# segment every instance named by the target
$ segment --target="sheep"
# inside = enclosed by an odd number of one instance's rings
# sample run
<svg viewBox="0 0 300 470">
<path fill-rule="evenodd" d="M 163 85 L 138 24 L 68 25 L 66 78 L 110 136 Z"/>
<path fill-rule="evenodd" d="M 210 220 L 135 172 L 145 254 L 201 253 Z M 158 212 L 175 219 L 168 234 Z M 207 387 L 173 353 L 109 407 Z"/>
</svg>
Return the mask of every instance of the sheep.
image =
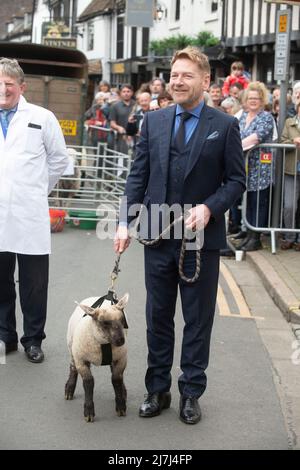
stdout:
<svg viewBox="0 0 300 470">
<path fill-rule="evenodd" d="M 114 389 L 116 410 L 118 416 L 126 416 L 126 404 L 127 392 L 123 380 L 123 374 L 127 364 L 127 352 L 126 337 L 124 327 L 126 323 L 123 310 L 127 304 L 129 295 L 125 294 L 116 304 L 112 305 L 106 301 L 98 308 L 90 307 L 97 301 L 96 297 L 88 298 L 82 301 L 76 308 L 70 318 L 68 326 L 67 337 L 67 342 L 71 357 L 69 377 L 65 386 L 65 396 L 66 400 L 72 400 L 77 382 L 78 373 L 81 375 L 85 394 L 84 409 L 84 417 L 87 422 L 93 422 L 95 415 L 93 398 L 94 380 L 90 367 L 92 363 L 97 366 L 102 365 L 102 352 L 101 345 L 111 343 L 112 357 L 111 370 L 112 374 L 111 378 Z"/>
</svg>

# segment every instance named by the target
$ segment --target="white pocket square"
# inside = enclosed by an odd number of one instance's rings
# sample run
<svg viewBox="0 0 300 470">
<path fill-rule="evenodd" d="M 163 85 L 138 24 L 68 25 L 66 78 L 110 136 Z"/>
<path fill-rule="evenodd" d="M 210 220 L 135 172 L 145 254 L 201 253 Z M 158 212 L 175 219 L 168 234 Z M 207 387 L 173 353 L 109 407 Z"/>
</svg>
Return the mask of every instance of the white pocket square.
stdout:
<svg viewBox="0 0 300 470">
<path fill-rule="evenodd" d="M 218 131 L 214 131 L 213 133 L 208 136 L 206 140 L 211 140 L 215 139 L 219 137 L 219 133 Z"/>
</svg>

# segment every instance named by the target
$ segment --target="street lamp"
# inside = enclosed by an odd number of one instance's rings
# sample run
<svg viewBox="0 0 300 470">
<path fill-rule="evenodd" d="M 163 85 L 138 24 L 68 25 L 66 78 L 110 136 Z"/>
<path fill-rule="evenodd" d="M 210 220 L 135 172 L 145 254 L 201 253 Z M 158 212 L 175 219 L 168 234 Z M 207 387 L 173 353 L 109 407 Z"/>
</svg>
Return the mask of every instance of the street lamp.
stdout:
<svg viewBox="0 0 300 470">
<path fill-rule="evenodd" d="M 155 14 L 155 18 L 157 21 L 161 21 L 165 16 L 166 18 L 167 11 L 165 7 L 161 4 L 158 3 L 156 6 Z"/>
<path fill-rule="evenodd" d="M 74 32 L 75 36 L 80 36 L 82 38 L 84 37 L 84 33 L 83 32 L 84 28 L 82 24 L 76 24 L 74 30 L 75 30 Z"/>
</svg>

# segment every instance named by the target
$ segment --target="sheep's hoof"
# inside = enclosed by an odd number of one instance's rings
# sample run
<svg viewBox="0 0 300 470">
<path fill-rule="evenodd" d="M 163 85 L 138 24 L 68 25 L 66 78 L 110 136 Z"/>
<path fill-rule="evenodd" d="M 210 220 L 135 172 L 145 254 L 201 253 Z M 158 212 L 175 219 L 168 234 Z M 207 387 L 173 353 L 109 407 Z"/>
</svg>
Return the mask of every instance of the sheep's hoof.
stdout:
<svg viewBox="0 0 300 470">
<path fill-rule="evenodd" d="M 94 404 L 92 403 L 86 404 L 85 402 L 84 407 L 84 415 L 86 422 L 93 422 L 94 420 L 95 413 L 94 408 Z"/>
<path fill-rule="evenodd" d="M 73 394 L 69 392 L 70 393 L 66 393 L 65 395 L 65 399 L 68 400 L 73 400 L 73 396 L 75 396 Z"/>
<path fill-rule="evenodd" d="M 85 420 L 87 423 L 90 422 L 94 422 L 94 416 L 90 415 L 89 416 L 85 416 Z"/>
<path fill-rule="evenodd" d="M 117 410 L 117 414 L 119 417 L 126 416 L 126 410 Z"/>
</svg>

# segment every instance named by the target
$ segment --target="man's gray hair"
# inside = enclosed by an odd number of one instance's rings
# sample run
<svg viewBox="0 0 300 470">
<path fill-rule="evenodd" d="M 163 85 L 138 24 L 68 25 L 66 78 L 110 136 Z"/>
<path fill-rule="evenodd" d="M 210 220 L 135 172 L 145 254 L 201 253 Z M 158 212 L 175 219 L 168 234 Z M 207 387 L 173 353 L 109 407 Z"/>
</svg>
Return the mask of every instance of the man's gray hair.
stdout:
<svg viewBox="0 0 300 470">
<path fill-rule="evenodd" d="M 20 84 L 24 83 L 25 78 L 24 73 L 17 60 L 16 59 L 4 58 L 0 58 L 0 75 L 5 75 L 12 78 L 16 79 L 19 83 Z"/>
<path fill-rule="evenodd" d="M 299 89 L 300 89 L 300 80 L 295 82 L 294 81 L 293 87 L 293 91 L 295 91 Z"/>
<path fill-rule="evenodd" d="M 226 98 L 221 102 L 221 106 L 226 108 L 227 107 L 231 107 L 235 105 L 236 104 L 236 100 L 231 96 Z"/>
<path fill-rule="evenodd" d="M 300 92 L 300 81 L 295 81 L 297 82 L 294 82 L 293 86 L 292 101 L 295 105 L 295 109 L 297 110 L 297 106 L 299 102 L 300 104 L 299 90 Z"/>
</svg>

